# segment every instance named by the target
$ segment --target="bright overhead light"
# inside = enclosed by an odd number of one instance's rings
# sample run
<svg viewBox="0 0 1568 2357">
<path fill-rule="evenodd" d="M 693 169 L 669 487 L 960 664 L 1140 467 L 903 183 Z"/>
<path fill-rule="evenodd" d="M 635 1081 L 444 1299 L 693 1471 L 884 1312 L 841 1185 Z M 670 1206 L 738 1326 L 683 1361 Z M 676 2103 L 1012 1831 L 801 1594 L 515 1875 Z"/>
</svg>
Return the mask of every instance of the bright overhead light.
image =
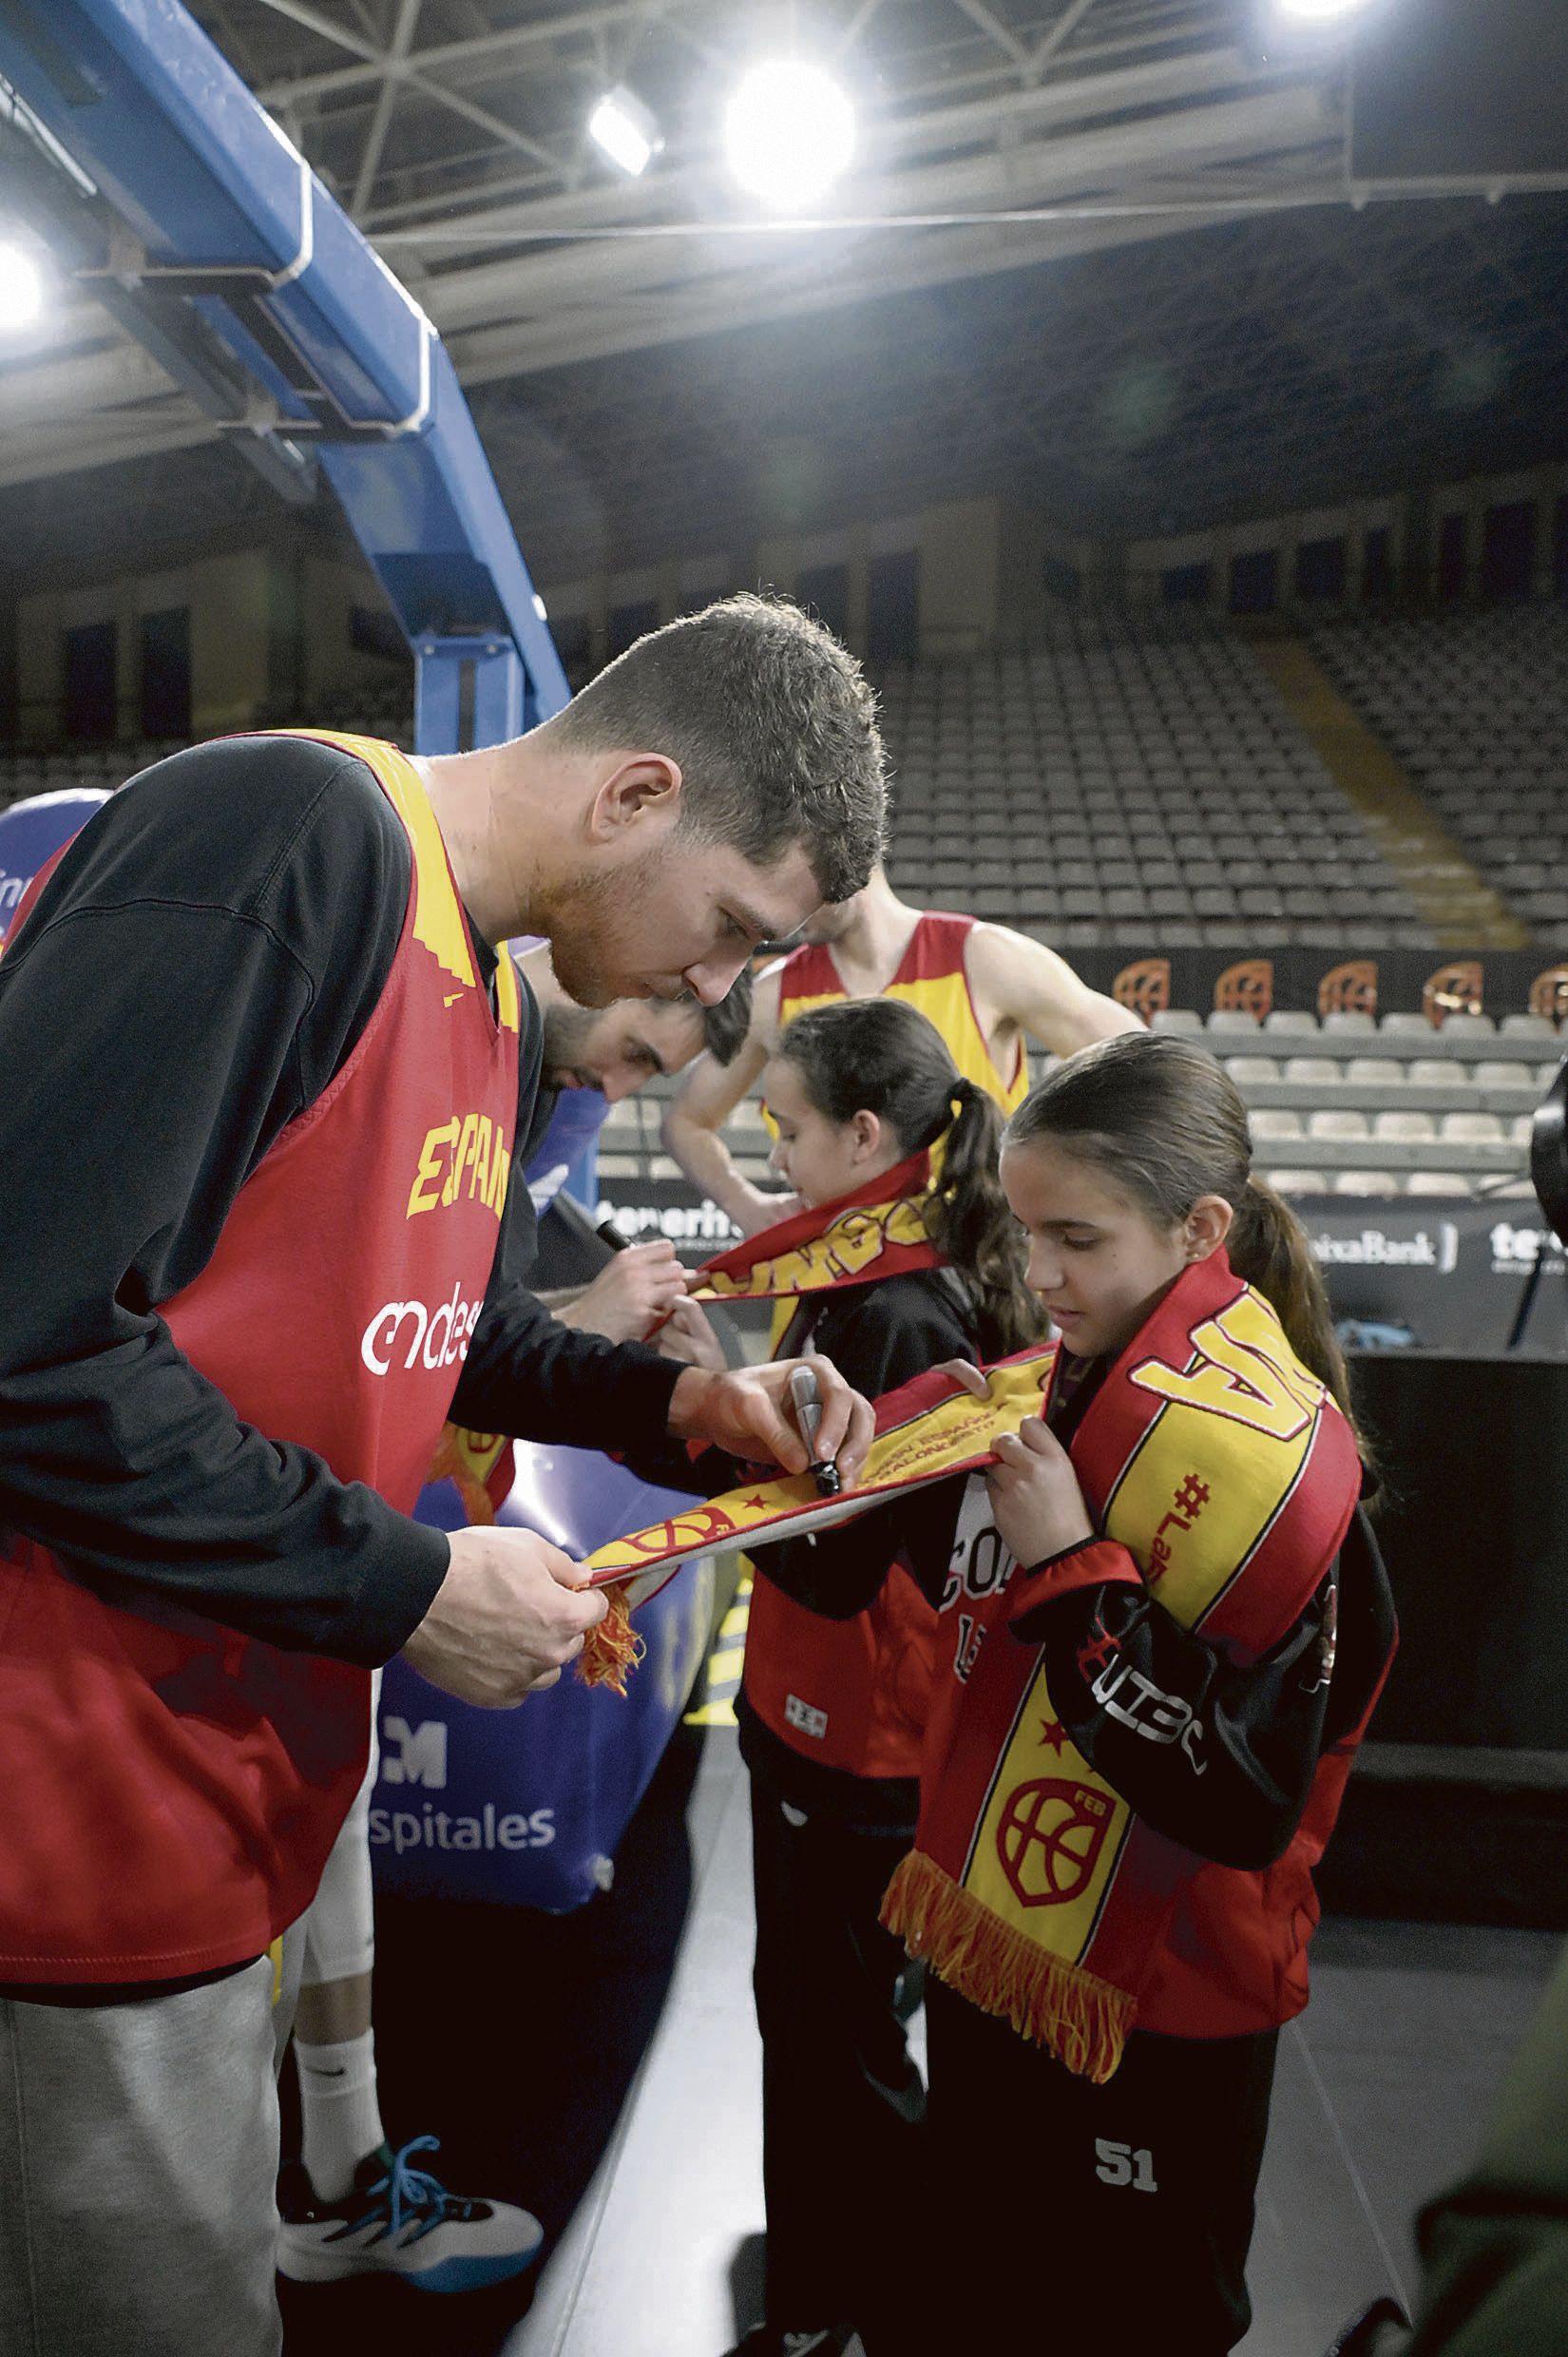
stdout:
<svg viewBox="0 0 1568 2357">
<path fill-rule="evenodd" d="M 742 186 L 779 212 L 797 212 L 816 201 L 849 166 L 855 146 L 855 113 L 847 92 L 825 69 L 803 61 L 782 60 L 759 64 L 746 74 L 730 98 L 724 115 L 724 143 L 730 168 Z"/>
<path fill-rule="evenodd" d="M 1283 19 L 1299 23 L 1327 24 L 1352 16 L 1368 5 L 1370 0 L 1273 0 L 1276 14 Z"/>
<path fill-rule="evenodd" d="M 664 143 L 655 115 L 635 94 L 621 85 L 601 97 L 588 121 L 589 135 L 621 169 L 632 177 L 641 176 L 652 157 L 660 150 Z"/>
<path fill-rule="evenodd" d="M 0 243 L 0 332 L 17 331 L 33 323 L 42 310 L 44 291 L 42 277 L 36 265 L 25 252 L 10 243 Z"/>
</svg>

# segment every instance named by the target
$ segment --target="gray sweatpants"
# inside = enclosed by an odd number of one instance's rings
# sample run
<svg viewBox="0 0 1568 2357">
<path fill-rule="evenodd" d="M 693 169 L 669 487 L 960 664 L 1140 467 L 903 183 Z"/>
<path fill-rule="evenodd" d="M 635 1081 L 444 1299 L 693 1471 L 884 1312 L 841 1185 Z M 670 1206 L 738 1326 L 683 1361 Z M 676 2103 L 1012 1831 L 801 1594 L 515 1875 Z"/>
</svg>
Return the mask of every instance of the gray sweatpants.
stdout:
<svg viewBox="0 0 1568 2357">
<path fill-rule="evenodd" d="M 80 2008 L 0 1999 L 0 2351 L 10 2357 L 279 2357 L 282 2337 L 274 2282 L 278 2148 L 276 2064 L 293 1992 L 275 2009 L 273 1964 L 263 1958 L 236 1975 L 183 1993 L 128 2004 Z"/>
</svg>

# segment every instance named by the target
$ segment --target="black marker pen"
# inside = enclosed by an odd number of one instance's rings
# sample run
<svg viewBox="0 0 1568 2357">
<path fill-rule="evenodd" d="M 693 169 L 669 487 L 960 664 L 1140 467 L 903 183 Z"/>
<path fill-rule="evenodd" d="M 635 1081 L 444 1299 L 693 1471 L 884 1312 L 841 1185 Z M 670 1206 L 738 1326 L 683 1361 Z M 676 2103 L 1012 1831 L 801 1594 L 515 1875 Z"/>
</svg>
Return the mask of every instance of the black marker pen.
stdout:
<svg viewBox="0 0 1568 2357">
<path fill-rule="evenodd" d="M 807 1365 L 793 1370 L 789 1382 L 791 1396 L 811 1459 L 809 1467 L 821 1496 L 830 1497 L 840 1495 L 841 1482 L 836 1462 L 816 1456 L 815 1449 L 822 1410 L 819 1388 L 813 1370 Z"/>
</svg>

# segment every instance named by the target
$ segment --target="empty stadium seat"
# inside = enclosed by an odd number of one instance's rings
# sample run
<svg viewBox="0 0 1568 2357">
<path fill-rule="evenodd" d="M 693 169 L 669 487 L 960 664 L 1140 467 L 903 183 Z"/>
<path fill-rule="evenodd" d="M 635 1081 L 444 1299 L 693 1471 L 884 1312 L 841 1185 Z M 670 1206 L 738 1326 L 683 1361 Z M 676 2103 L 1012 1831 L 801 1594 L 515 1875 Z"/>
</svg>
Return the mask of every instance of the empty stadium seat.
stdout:
<svg viewBox="0 0 1568 2357">
<path fill-rule="evenodd" d="M 1377 1113 L 1373 1118 L 1372 1135 L 1380 1140 L 1404 1143 L 1429 1143 L 1435 1140 L 1437 1133 L 1433 1117 L 1424 1112 L 1399 1110 Z"/>
<path fill-rule="evenodd" d="M 1503 1125 L 1500 1118 L 1492 1113 L 1464 1111 L 1447 1113 L 1441 1117 L 1439 1136 L 1447 1144 L 1501 1145 L 1505 1140 Z"/>
<path fill-rule="evenodd" d="M 1310 1113 L 1307 1122 L 1307 1136 L 1329 1141 L 1359 1141 L 1367 1139 L 1370 1133 L 1367 1115 L 1358 1111 L 1334 1109 L 1321 1109 Z"/>
</svg>

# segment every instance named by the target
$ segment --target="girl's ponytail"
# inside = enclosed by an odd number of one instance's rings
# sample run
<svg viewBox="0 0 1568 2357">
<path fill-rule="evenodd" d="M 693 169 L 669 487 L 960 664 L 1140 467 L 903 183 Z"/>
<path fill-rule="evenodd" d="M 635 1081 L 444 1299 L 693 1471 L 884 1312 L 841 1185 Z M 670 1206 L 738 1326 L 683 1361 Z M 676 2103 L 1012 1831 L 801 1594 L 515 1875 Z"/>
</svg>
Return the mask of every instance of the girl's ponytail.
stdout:
<svg viewBox="0 0 1568 2357">
<path fill-rule="evenodd" d="M 946 1259 L 969 1281 L 979 1314 L 981 1353 L 987 1359 L 1007 1355 L 1039 1339 L 1043 1332 L 1043 1313 L 1025 1281 L 1026 1258 L 1017 1225 L 1001 1187 L 999 1166 L 1002 1122 L 995 1100 L 971 1081 L 961 1076 L 949 1094 L 953 1117 L 942 1141 L 941 1172 L 927 1224 Z"/>
<path fill-rule="evenodd" d="M 1271 1302 L 1298 1358 L 1320 1377 L 1353 1424 L 1348 1376 L 1322 1274 L 1306 1232 L 1292 1209 L 1265 1179 L 1252 1174 L 1240 1194 L 1226 1248 L 1233 1270 Z"/>
</svg>

